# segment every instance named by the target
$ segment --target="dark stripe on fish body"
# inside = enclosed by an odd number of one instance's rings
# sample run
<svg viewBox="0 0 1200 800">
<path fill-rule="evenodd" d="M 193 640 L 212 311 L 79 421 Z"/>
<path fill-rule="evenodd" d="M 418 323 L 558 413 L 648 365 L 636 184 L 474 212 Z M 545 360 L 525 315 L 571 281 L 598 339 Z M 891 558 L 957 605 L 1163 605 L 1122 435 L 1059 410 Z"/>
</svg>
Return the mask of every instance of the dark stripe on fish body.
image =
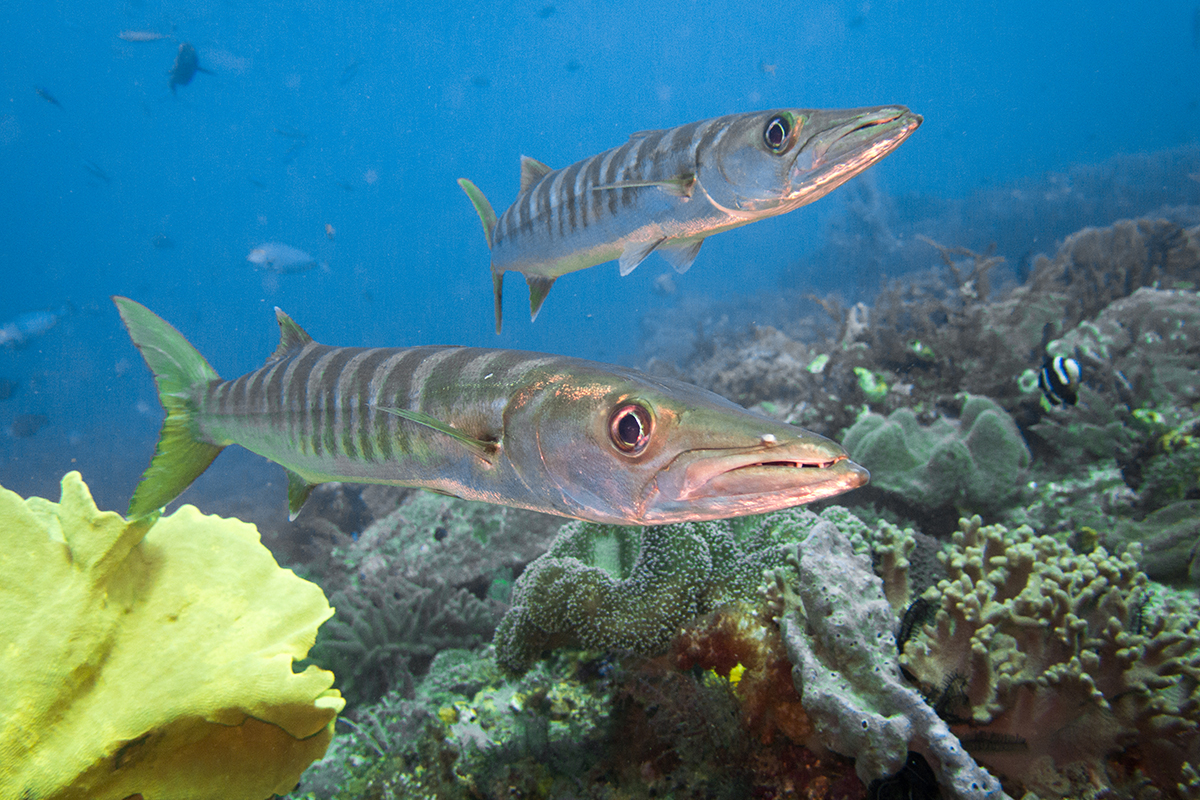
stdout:
<svg viewBox="0 0 1200 800">
<path fill-rule="evenodd" d="M 582 163 L 578 162 L 565 169 L 563 181 L 563 189 L 566 194 L 566 202 L 568 213 L 568 220 L 571 233 L 575 232 L 578 226 L 577 215 L 577 202 L 575 190 L 575 178 Z"/>
<path fill-rule="evenodd" d="M 303 379 L 302 397 L 306 410 L 308 425 L 307 431 L 310 451 L 314 457 L 321 457 L 324 453 L 324 429 L 325 407 L 322 401 L 319 379 L 325 359 L 329 357 L 329 349 L 323 347 L 317 358 L 309 367 L 306 374 L 297 373 L 297 380 Z"/>
<path fill-rule="evenodd" d="M 284 405 L 284 381 L 289 363 L 287 359 L 280 359 L 270 367 L 270 373 L 262 387 L 263 401 L 263 413 L 269 415 L 273 413 L 278 413 L 281 424 L 285 425 L 290 431 L 291 422 L 289 409 Z"/>
<path fill-rule="evenodd" d="M 374 430 L 377 412 L 372 406 L 371 387 L 375 374 L 393 351 L 383 348 L 374 348 L 366 358 L 361 362 L 353 391 L 354 403 L 358 419 L 357 425 L 360 444 L 359 449 L 363 458 L 368 461 L 375 461 Z"/>
<path fill-rule="evenodd" d="M 308 344 L 293 357 L 284 380 L 284 387 L 286 406 L 292 423 L 289 427 L 289 436 L 303 454 L 311 454 L 310 433 L 311 422 L 306 393 L 307 379 L 309 373 L 324 349 L 321 345 L 313 342 Z"/>
<path fill-rule="evenodd" d="M 549 189 L 552 181 L 543 178 L 535 188 L 537 203 L 537 213 L 539 220 L 545 221 L 546 227 L 546 232 L 548 236 L 553 236 L 553 219 L 551 211 L 551 206 Z"/>
<path fill-rule="evenodd" d="M 344 455 L 354 457 L 355 453 L 343 453 L 339 447 L 338 427 L 342 421 L 344 408 L 340 402 L 338 390 L 338 382 L 346 366 L 358 352 L 359 348 L 335 347 L 326 359 L 322 359 L 319 366 L 320 374 L 317 380 L 323 408 L 324 434 L 324 447 L 331 456 Z"/>
<path fill-rule="evenodd" d="M 598 183 L 599 165 L 599 159 L 596 155 L 582 162 L 576 179 L 578 189 L 581 227 L 585 229 L 589 227 L 594 216 L 594 210 L 598 200 L 592 196 L 597 193 L 593 187 Z"/>
</svg>

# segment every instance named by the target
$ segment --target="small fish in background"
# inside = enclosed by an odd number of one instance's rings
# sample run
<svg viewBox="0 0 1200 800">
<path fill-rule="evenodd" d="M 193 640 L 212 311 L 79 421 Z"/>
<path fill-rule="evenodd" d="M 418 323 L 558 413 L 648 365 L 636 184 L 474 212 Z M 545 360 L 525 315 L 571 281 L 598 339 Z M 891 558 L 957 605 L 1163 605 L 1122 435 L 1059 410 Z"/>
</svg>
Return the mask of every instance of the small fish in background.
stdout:
<svg viewBox="0 0 1200 800">
<path fill-rule="evenodd" d="M 325 235 L 327 239 L 331 241 L 335 240 L 336 234 L 336 230 L 331 223 L 326 223 L 325 228 Z"/>
<path fill-rule="evenodd" d="M 8 429 L 9 435 L 15 438 L 28 438 L 33 436 L 40 430 L 48 424 L 50 420 L 47 416 L 39 414 L 22 414 L 15 417 Z"/>
<path fill-rule="evenodd" d="M 565 70 L 571 73 L 577 72 L 582 66 L 578 60 L 574 59 L 570 59 L 565 65 Z"/>
<path fill-rule="evenodd" d="M 65 108 L 58 99 L 43 87 L 35 86 L 35 91 L 37 95 L 47 102 L 65 111 Z"/>
<path fill-rule="evenodd" d="M 0 378 L 0 400 L 6 400 L 12 397 L 17 391 L 19 384 L 15 381 L 8 379 Z"/>
<path fill-rule="evenodd" d="M 1070 357 L 1059 356 L 1052 358 L 1047 356 L 1038 377 L 1038 385 L 1046 399 L 1053 405 L 1073 406 L 1077 403 L 1079 386 L 1081 377 L 1081 368 L 1078 361 Z"/>
<path fill-rule="evenodd" d="M 547 19 L 555 14 L 557 8 L 553 5 L 545 5 L 536 12 L 538 17 L 541 19 Z"/>
<path fill-rule="evenodd" d="M 87 159 L 83 159 L 83 167 L 90 175 L 107 184 L 111 184 L 112 180 L 111 176 L 103 169 L 93 161 Z"/>
<path fill-rule="evenodd" d="M 344 86 L 350 83 L 357 76 L 360 66 L 359 61 L 355 60 L 348 64 L 344 69 L 339 78 L 339 84 Z"/>
<path fill-rule="evenodd" d="M 307 271 L 316 265 L 315 259 L 308 253 L 286 244 L 275 242 L 268 242 L 256 247 L 248 254 L 247 259 L 261 269 L 277 273 L 298 273 Z"/>
<path fill-rule="evenodd" d="M 172 35 L 150 30 L 125 30 L 118 33 L 118 38 L 130 43 L 145 43 L 174 38 Z"/>
<path fill-rule="evenodd" d="M 184 41 L 180 46 L 174 63 L 169 73 L 169 87 L 173 95 L 176 93 L 176 86 L 190 84 L 197 72 L 208 74 L 214 74 L 199 65 L 198 55 L 193 45 Z"/>
<path fill-rule="evenodd" d="M 491 87 L 491 80 L 489 77 L 482 75 L 477 75 L 471 79 L 472 85 L 477 88 L 484 89 Z"/>
<path fill-rule="evenodd" d="M 159 233 L 152 237 L 151 242 L 152 246 L 157 250 L 173 249 L 175 246 L 175 242 L 171 237 L 164 233 Z"/>
<path fill-rule="evenodd" d="M 759 61 L 758 67 L 760 72 L 774 78 L 776 74 L 778 66 L 775 64 L 769 64 L 763 61 Z"/>
<path fill-rule="evenodd" d="M 33 339 L 43 335 L 53 328 L 68 312 L 69 308 L 65 305 L 56 309 L 25 312 L 0 325 L 0 345 L 12 347 L 24 345 Z"/>
</svg>

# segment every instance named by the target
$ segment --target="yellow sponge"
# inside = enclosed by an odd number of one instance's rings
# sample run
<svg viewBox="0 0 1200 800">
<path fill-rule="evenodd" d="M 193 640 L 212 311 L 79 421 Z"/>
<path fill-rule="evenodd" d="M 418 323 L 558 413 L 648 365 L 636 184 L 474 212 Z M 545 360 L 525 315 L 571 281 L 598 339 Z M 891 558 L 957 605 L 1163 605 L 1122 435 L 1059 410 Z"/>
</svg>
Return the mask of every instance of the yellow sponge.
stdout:
<svg viewBox="0 0 1200 800">
<path fill-rule="evenodd" d="M 333 674 L 313 666 L 294 674 L 291 662 L 305 657 L 321 624 L 333 614 L 320 588 L 279 567 L 250 523 L 204 515 L 190 505 L 165 518 L 128 522 L 116 513 L 99 511 L 77 471 L 63 477 L 61 503 L 22 497 L 0 487 L 0 798 L 120 800 L 139 793 L 145 800 L 257 800 L 292 789 L 305 767 L 324 754 L 344 700 L 332 686 Z"/>
</svg>

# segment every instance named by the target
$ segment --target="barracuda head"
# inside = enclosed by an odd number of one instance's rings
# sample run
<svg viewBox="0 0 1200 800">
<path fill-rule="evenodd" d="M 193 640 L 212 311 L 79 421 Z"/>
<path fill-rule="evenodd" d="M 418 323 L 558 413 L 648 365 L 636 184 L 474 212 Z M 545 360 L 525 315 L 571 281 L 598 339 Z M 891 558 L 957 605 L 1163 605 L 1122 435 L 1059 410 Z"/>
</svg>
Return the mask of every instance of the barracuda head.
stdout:
<svg viewBox="0 0 1200 800">
<path fill-rule="evenodd" d="M 729 129 L 708 154 L 701 154 L 700 181 L 711 199 L 732 214 L 752 219 L 784 213 L 816 200 L 869 167 L 900 145 L 922 123 L 922 118 L 901 105 L 843 110 L 786 109 L 730 116 Z"/>
<path fill-rule="evenodd" d="M 589 520 L 622 524 L 656 524 L 726 518 L 781 509 L 835 495 L 866 484 L 868 472 L 850 460 L 839 444 L 803 429 L 758 416 L 710 392 L 689 385 L 609 367 L 600 373 L 579 372 L 548 378 L 540 387 L 513 404 L 506 418 L 505 450 L 527 485 L 538 484 L 561 495 L 563 513 Z"/>
</svg>

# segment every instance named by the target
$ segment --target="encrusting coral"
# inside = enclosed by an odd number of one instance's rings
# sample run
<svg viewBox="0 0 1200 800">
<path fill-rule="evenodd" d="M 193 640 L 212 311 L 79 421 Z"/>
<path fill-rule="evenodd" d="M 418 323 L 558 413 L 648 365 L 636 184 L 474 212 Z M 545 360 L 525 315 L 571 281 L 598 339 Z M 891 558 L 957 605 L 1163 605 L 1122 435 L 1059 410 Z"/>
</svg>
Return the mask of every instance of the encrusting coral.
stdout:
<svg viewBox="0 0 1200 800">
<path fill-rule="evenodd" d="M 895 616 L 884 595 L 882 580 L 873 573 L 868 556 L 855 553 L 850 540 L 831 523 L 817 524 L 791 561 L 792 570 L 777 570 L 776 577 L 783 604 L 779 622 L 793 668 L 793 677 L 806 713 L 816 721 L 818 735 L 832 750 L 854 758 L 857 773 L 864 784 L 891 776 L 903 770 L 910 749 L 921 751 L 933 760 L 943 787 L 956 798 L 1005 798 L 998 781 L 975 763 L 931 706 L 902 679 L 893 633 Z"/>
<path fill-rule="evenodd" d="M 1173 789 L 1200 755 L 1200 620 L 1195 611 L 1159 599 L 1137 566 L 1136 551 L 1114 556 L 1097 546 L 1082 555 L 1025 527 L 1010 531 L 996 525 L 984 527 L 978 517 L 963 521 L 945 561 L 949 576 L 922 596 L 937 612 L 905 642 L 901 662 L 979 761 L 1009 781 L 1043 797 L 1081 797 L 1085 792 L 1112 787 L 1127 792 L 1149 782 L 1160 791 Z"/>
<path fill-rule="evenodd" d="M 1001 508 L 1019 489 L 1022 476 L 1030 465 L 1031 457 L 1018 428 L 1005 411 L 988 397 L 969 396 L 963 403 L 958 421 L 939 416 L 930 425 L 922 425 L 913 409 L 901 408 L 886 417 L 873 413 L 864 414 L 847 433 L 843 443 L 851 458 L 871 471 L 871 486 L 898 497 L 912 510 L 932 511 L 944 506 L 975 510 Z"/>
<path fill-rule="evenodd" d="M 77 471 L 63 477 L 61 503 L 21 497 L 0 487 L 0 731 L 0 798 L 118 800 L 139 794 L 151 800 L 260 799 L 293 788 L 304 768 L 326 751 L 343 699 L 331 687 L 334 675 L 313 665 L 297 674 L 291 668 L 311 647 L 319 625 L 333 613 L 320 588 L 279 567 L 251 524 L 204 515 L 186 504 L 168 518 L 127 521 L 114 512 L 99 512 Z"/>
</svg>

